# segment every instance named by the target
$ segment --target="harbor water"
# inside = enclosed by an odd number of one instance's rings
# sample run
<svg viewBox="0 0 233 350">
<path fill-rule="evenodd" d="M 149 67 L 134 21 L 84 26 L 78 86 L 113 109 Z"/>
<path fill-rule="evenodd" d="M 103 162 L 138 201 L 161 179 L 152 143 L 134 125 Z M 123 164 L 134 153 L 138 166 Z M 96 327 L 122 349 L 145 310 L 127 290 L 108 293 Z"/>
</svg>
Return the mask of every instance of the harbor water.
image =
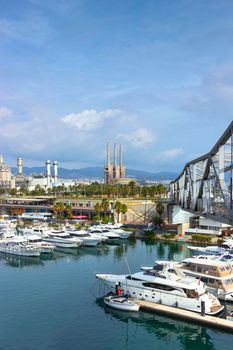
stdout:
<svg viewBox="0 0 233 350">
<path fill-rule="evenodd" d="M 123 246 L 102 246 L 97 248 L 82 248 L 70 251 L 60 250 L 55 252 L 53 256 L 40 258 L 24 258 L 0 254 L 0 279 L 1 283 L 0 304 L 0 349 L 7 350 L 41 350 L 104 349 L 108 350 L 123 349 L 132 349 L 136 350 L 147 349 L 173 349 L 195 350 L 232 349 L 233 335 L 228 333 L 159 315 L 143 312 L 129 313 L 111 309 L 103 303 L 101 296 L 104 291 L 95 277 L 95 273 L 128 273 Z M 185 243 L 167 243 L 157 242 L 153 244 L 148 244 L 142 241 L 130 241 L 124 247 L 131 272 L 139 271 L 140 265 L 152 265 L 155 259 L 162 259 L 181 260 L 189 255 Z"/>
</svg>

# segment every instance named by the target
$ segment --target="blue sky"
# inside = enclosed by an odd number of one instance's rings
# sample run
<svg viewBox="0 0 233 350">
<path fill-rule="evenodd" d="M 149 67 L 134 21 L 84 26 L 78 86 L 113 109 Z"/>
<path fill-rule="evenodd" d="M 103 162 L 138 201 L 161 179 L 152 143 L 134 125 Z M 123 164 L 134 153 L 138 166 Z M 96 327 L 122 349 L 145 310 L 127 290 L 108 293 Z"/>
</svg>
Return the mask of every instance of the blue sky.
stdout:
<svg viewBox="0 0 233 350">
<path fill-rule="evenodd" d="M 0 152 L 9 164 L 14 165 L 18 156 L 23 157 L 25 165 L 42 165 L 46 159 L 58 160 L 61 165 L 67 168 L 104 165 L 107 141 L 123 144 L 123 158 L 127 167 L 157 172 L 163 170 L 180 171 L 186 161 L 208 152 L 233 118 L 233 2 L 229 0 L 92 0 L 0 0 L 0 133 L 1 145 Z"/>
</svg>

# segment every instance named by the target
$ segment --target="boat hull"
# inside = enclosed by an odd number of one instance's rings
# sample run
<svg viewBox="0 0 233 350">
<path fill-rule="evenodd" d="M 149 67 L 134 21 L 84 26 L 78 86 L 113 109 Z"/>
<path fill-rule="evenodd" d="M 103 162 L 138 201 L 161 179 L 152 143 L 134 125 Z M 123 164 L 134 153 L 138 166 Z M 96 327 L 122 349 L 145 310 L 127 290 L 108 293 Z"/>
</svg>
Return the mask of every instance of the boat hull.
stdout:
<svg viewBox="0 0 233 350">
<path fill-rule="evenodd" d="M 77 247 L 81 245 L 81 244 L 77 242 L 61 241 L 63 240 L 59 241 L 55 239 L 49 238 L 44 238 L 44 241 L 47 242 L 51 243 L 57 247 L 66 248 L 79 248 Z"/>
<path fill-rule="evenodd" d="M 21 256 L 36 257 L 40 256 L 41 252 L 39 251 L 22 250 L 18 249 L 6 249 L 0 248 L 0 253 L 2 253 L 14 255 Z"/>
<path fill-rule="evenodd" d="M 140 306 L 133 302 L 126 299 L 127 298 L 121 297 L 112 296 L 108 296 L 104 298 L 104 300 L 105 304 L 113 308 L 124 311 L 128 311 L 135 312 L 139 311 L 139 308 Z"/>
</svg>

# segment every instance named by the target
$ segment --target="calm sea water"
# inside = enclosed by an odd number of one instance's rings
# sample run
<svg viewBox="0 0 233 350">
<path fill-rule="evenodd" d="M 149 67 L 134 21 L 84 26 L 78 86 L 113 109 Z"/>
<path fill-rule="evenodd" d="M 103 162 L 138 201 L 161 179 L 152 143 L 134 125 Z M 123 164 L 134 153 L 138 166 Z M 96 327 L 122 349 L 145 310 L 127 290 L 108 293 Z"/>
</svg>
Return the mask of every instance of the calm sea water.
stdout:
<svg viewBox="0 0 233 350">
<path fill-rule="evenodd" d="M 149 349 L 182 349 L 193 350 L 232 349 L 233 335 L 219 331 L 165 317 L 142 312 L 136 313 L 127 313 L 110 309 L 104 305 L 102 300 L 99 296 L 100 289 L 95 277 L 95 272 L 125 273 L 127 270 L 122 246 L 106 246 L 98 248 L 84 248 L 72 253 L 60 251 L 50 258 L 19 258 L 0 255 L 0 349 L 8 350 L 31 350 L 96 349 L 132 349 L 136 350 Z M 136 272 L 141 265 L 151 265 L 155 259 L 183 259 L 188 253 L 183 243 L 173 244 L 159 243 L 152 245 L 138 241 L 126 244 L 126 254 L 132 272 Z"/>
</svg>

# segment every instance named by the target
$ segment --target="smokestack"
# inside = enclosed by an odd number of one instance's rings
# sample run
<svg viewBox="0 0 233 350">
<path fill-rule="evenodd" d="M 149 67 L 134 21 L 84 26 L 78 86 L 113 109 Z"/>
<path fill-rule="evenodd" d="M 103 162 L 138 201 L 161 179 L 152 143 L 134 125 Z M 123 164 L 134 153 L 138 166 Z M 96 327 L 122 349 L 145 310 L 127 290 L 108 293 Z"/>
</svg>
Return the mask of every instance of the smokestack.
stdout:
<svg viewBox="0 0 233 350">
<path fill-rule="evenodd" d="M 17 158 L 17 170 L 18 168 L 17 173 L 18 176 L 22 176 L 23 172 L 23 162 L 22 158 Z"/>
<path fill-rule="evenodd" d="M 111 144 L 107 143 L 107 164 L 109 167 L 110 163 L 110 145 Z"/>
<path fill-rule="evenodd" d="M 116 145 L 114 142 L 114 167 L 118 166 L 117 165 L 117 156 Z"/>
<path fill-rule="evenodd" d="M 4 164 L 4 159 L 3 155 L 0 155 L 0 165 Z"/>
<path fill-rule="evenodd" d="M 46 166 L 46 172 L 47 182 L 47 186 L 51 185 L 50 184 L 51 170 L 51 164 L 50 160 L 47 160 L 45 164 Z"/>
<path fill-rule="evenodd" d="M 54 182 L 57 182 L 58 178 L 58 162 L 56 161 L 54 161 L 53 164 L 54 179 Z"/>
<path fill-rule="evenodd" d="M 122 146 L 120 143 L 120 152 L 119 150 L 120 156 L 120 160 L 119 158 L 120 162 L 120 167 L 124 166 L 123 165 L 122 156 Z"/>
</svg>

